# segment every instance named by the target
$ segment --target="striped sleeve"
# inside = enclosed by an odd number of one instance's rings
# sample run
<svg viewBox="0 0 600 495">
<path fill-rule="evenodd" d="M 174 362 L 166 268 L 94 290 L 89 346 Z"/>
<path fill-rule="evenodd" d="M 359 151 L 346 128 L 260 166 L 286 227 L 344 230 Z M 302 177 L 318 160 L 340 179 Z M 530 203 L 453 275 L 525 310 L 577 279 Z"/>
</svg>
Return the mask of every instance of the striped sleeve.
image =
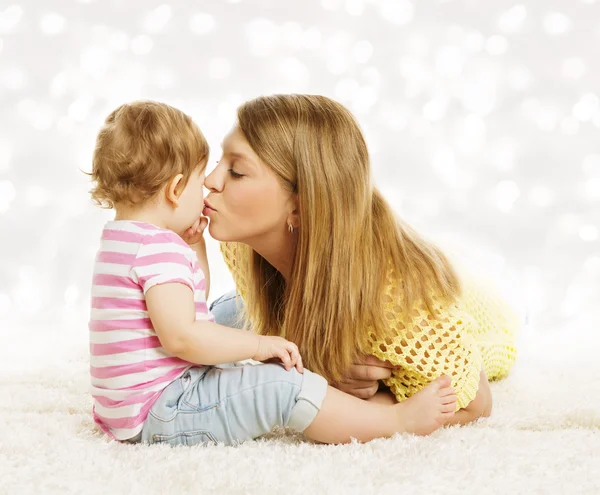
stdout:
<svg viewBox="0 0 600 495">
<path fill-rule="evenodd" d="M 172 235 L 146 236 L 132 264 L 131 271 L 131 278 L 138 283 L 142 289 L 144 294 L 151 288 L 157 285 L 172 283 L 180 283 L 186 285 L 194 292 L 196 286 L 194 278 L 194 253 L 174 232 Z"/>
</svg>

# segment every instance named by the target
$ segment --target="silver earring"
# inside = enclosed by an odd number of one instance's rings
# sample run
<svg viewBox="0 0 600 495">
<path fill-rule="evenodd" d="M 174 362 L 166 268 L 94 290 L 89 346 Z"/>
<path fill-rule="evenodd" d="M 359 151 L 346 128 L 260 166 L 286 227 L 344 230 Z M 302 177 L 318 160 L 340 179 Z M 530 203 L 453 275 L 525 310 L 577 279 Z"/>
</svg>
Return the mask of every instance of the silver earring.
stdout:
<svg viewBox="0 0 600 495">
<path fill-rule="evenodd" d="M 294 231 L 293 225 L 290 223 L 288 224 L 289 232 L 291 233 L 295 232 Z"/>
</svg>

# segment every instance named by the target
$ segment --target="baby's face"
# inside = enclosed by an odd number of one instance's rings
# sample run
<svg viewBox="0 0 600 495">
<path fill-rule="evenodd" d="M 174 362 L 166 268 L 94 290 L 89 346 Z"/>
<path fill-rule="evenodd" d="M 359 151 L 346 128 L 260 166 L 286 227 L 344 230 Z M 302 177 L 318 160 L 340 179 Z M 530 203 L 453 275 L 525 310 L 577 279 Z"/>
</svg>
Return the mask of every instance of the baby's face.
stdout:
<svg viewBox="0 0 600 495">
<path fill-rule="evenodd" d="M 175 212 L 177 217 L 176 221 L 178 229 L 182 232 L 194 224 L 195 221 L 201 216 L 204 205 L 203 188 L 205 180 L 205 163 L 194 171 L 190 177 L 179 199 L 179 206 Z"/>
</svg>

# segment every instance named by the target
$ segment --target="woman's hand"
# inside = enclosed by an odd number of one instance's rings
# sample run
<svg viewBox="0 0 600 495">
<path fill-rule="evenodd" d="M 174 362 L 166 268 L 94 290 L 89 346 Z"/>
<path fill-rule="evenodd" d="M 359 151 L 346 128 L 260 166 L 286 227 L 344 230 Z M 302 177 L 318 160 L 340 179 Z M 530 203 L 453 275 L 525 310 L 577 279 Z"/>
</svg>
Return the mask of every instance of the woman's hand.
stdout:
<svg viewBox="0 0 600 495">
<path fill-rule="evenodd" d="M 346 374 L 339 382 L 333 385 L 341 391 L 362 399 L 369 399 L 375 395 L 379 387 L 379 381 L 390 377 L 391 373 L 395 366 L 388 362 L 381 361 L 377 358 L 373 356 L 363 356 L 358 362 L 351 365 Z"/>
<path fill-rule="evenodd" d="M 274 358 L 281 361 L 286 370 L 289 371 L 292 367 L 296 368 L 298 372 L 303 373 L 302 359 L 297 346 L 292 342 L 280 337 L 274 336 L 258 336 L 258 346 L 256 354 L 251 358 L 256 361 L 268 361 Z"/>
</svg>

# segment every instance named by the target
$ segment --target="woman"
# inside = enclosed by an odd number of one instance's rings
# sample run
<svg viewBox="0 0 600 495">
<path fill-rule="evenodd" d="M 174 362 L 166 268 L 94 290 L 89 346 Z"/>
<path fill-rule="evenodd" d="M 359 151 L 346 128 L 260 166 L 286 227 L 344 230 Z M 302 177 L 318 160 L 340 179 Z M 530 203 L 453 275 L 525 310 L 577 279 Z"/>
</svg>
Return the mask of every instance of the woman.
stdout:
<svg viewBox="0 0 600 495">
<path fill-rule="evenodd" d="M 325 97 L 309 95 L 278 95 L 251 100 L 238 108 L 238 121 L 223 143 L 223 155 L 214 171 L 205 179 L 208 190 L 204 214 L 210 217 L 210 236 L 222 242 L 222 250 L 242 299 L 247 322 L 259 333 L 284 336 L 299 345 L 305 365 L 349 393 L 378 400 L 405 400 L 442 373 L 450 376 L 458 399 L 457 412 L 451 422 L 462 424 L 490 414 L 492 402 L 488 379 L 505 377 L 515 360 L 514 337 L 518 326 L 510 311 L 499 298 L 459 276 L 442 252 L 400 221 L 372 184 L 368 153 L 364 138 L 352 114 L 343 106 Z M 242 308 L 232 296 L 213 304 L 214 316 L 224 324 L 231 324 L 229 316 Z M 390 391 L 374 395 L 378 378 L 383 378 Z"/>
</svg>

